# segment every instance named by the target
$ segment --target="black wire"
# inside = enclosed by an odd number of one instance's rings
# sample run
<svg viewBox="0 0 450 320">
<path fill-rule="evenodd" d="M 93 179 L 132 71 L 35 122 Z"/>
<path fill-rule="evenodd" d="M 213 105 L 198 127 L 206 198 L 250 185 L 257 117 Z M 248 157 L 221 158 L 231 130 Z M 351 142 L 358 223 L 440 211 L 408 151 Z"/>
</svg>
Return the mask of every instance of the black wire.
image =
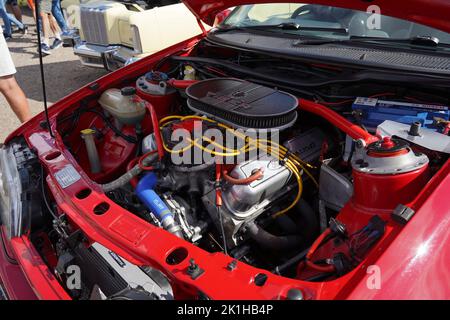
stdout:
<svg viewBox="0 0 450 320">
<path fill-rule="evenodd" d="M 126 135 L 119 130 L 102 112 L 95 110 L 85 110 L 81 112 L 76 112 L 60 120 L 59 123 L 62 123 L 71 119 L 78 118 L 83 112 L 93 113 L 101 117 L 105 124 L 117 135 L 121 137 L 125 140 L 130 143 L 137 144 L 138 140 L 134 137 Z"/>
<path fill-rule="evenodd" d="M 95 114 L 101 117 L 102 119 L 109 128 L 112 129 L 115 134 L 121 137 L 125 140 L 130 143 L 137 144 L 137 139 L 131 136 L 126 135 L 121 132 L 118 128 L 114 126 L 108 118 L 101 112 L 94 110 L 86 110 L 86 112 L 94 113 Z"/>
<path fill-rule="evenodd" d="M 54 138 L 54 137 L 51 126 L 50 121 L 48 110 L 47 96 L 46 92 L 45 77 L 42 52 L 41 36 L 40 31 L 41 27 L 40 12 L 40 1 L 42 0 L 38 0 L 35 4 L 36 24 L 37 34 L 38 46 L 38 50 L 40 66 L 40 72 L 41 76 L 42 88 L 44 106 L 44 110 L 47 123 L 47 128 L 49 132 L 51 137 Z"/>
<path fill-rule="evenodd" d="M 57 220 L 59 219 L 57 215 L 56 215 L 48 202 L 47 197 L 47 195 L 45 187 L 45 182 L 44 184 L 45 178 L 45 174 L 44 167 L 41 167 L 41 185 L 43 198 L 46 206 L 48 210 L 55 220 Z"/>
<path fill-rule="evenodd" d="M 2 243 L 3 251 L 5 254 L 5 256 L 9 263 L 14 265 L 18 265 L 18 264 L 17 260 L 10 256 L 7 250 L 6 245 L 4 241 L 3 234 L 0 234 L 0 240 Z"/>
<path fill-rule="evenodd" d="M 217 213 L 219 217 L 221 233 L 222 234 L 223 246 L 224 251 L 225 255 L 228 255 L 227 246 L 227 242 L 225 234 L 224 226 L 223 221 L 223 217 L 222 213 L 220 209 L 220 206 L 216 206 L 217 209 Z"/>
<path fill-rule="evenodd" d="M 282 272 L 303 260 L 306 256 L 310 249 L 309 247 L 302 251 L 298 254 L 291 258 L 287 261 L 280 265 L 275 267 L 272 271 L 272 273 L 276 274 L 281 275 Z"/>
</svg>

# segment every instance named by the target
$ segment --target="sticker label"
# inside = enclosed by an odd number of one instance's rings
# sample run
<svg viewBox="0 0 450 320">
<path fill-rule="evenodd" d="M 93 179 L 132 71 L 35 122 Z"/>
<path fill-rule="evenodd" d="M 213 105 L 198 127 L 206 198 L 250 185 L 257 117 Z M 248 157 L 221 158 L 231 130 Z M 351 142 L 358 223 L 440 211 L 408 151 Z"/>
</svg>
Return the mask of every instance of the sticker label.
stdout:
<svg viewBox="0 0 450 320">
<path fill-rule="evenodd" d="M 81 179 L 81 175 L 77 172 L 73 165 L 69 164 L 59 171 L 55 173 L 55 177 L 60 186 L 64 189 L 72 185 Z"/>
</svg>

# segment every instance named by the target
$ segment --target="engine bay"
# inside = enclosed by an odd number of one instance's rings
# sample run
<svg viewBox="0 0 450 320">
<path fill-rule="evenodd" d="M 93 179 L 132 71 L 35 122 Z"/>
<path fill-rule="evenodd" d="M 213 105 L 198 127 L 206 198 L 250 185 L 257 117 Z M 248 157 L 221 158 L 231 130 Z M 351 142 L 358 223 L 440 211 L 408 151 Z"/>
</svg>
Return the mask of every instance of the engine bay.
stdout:
<svg viewBox="0 0 450 320">
<path fill-rule="evenodd" d="M 121 86 L 110 88 L 60 113 L 57 119 L 57 132 L 68 151 L 84 173 L 109 200 L 141 219 L 143 223 L 155 226 L 209 253 L 223 253 L 238 262 L 284 277 L 312 283 L 334 281 L 354 271 L 382 241 L 386 241 L 415 214 L 409 206 L 448 159 L 448 144 L 450 128 L 448 102 L 437 88 L 418 91 L 406 85 L 364 81 L 348 84 L 319 85 L 296 89 L 272 80 L 277 77 L 314 83 L 345 72 L 330 66 L 278 63 L 275 58 L 238 55 L 241 67 L 266 74 L 266 79 L 244 76 L 242 72 L 209 60 L 218 50 L 201 44 L 195 57 L 175 56 L 165 59 L 140 76 L 123 80 Z M 51 229 L 57 230 L 38 246 L 47 263 L 53 266 L 61 280 L 67 276 L 64 266 L 74 261 L 98 260 L 100 256 L 111 258 L 100 244 L 93 245 L 88 253 L 80 244 L 80 238 L 69 245 L 62 226 L 54 224 Z M 123 289 L 139 280 L 104 280 L 103 284 L 92 275 L 85 279 L 84 293 L 77 293 L 74 298 L 111 297 L 148 296 L 141 284 L 137 293 L 112 289 L 111 282 Z M 151 297 L 160 299 L 168 295 L 167 282 L 157 281 L 160 291 Z M 94 207 L 94 213 L 100 216 L 109 209 L 109 205 Z M 88 198 L 91 191 L 82 189 L 77 194 L 78 199 Z M 237 57 L 235 52 L 220 51 L 221 58 Z M 150 277 L 161 279 L 166 277 L 153 270 Z M 54 256 L 43 254 L 56 247 Z M 195 277 L 201 277 L 204 270 L 196 270 Z M 150 271 L 141 269 L 142 276 L 149 276 Z M 112 256 L 128 264 L 125 259 Z"/>
</svg>

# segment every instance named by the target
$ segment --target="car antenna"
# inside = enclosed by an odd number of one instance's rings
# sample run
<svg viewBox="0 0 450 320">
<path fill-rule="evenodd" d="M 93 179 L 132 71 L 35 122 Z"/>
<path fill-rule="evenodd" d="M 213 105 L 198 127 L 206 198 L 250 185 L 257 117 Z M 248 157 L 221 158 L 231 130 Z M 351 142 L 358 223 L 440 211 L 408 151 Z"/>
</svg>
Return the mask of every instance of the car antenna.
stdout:
<svg viewBox="0 0 450 320">
<path fill-rule="evenodd" d="M 36 23 L 37 35 L 38 45 L 38 49 L 40 68 L 41 80 L 42 86 L 42 90 L 44 106 L 44 111 L 46 119 L 46 126 L 49 132 L 51 137 L 54 138 L 53 132 L 51 126 L 49 116 L 46 90 L 45 77 L 43 61 L 42 50 L 41 35 L 40 31 L 41 29 L 40 8 L 39 2 L 36 2 L 35 7 Z"/>
</svg>

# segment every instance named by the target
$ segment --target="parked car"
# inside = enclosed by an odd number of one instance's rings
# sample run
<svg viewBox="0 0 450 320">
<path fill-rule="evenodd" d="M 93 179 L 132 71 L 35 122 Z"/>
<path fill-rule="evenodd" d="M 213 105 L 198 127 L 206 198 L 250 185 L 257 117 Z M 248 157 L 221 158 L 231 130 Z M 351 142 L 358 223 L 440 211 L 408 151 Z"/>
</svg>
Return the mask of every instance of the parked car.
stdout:
<svg viewBox="0 0 450 320">
<path fill-rule="evenodd" d="M 125 1 L 91 0 L 86 1 L 72 0 L 63 0 L 62 7 L 71 28 L 79 31 L 66 36 L 64 40 L 66 46 L 73 46 L 74 52 L 80 59 L 83 65 L 94 67 L 104 68 L 111 71 L 187 39 L 202 33 L 202 28 L 210 28 L 206 25 L 201 27 L 195 17 L 185 5 L 173 0 L 145 1 Z"/>
<path fill-rule="evenodd" d="M 450 217 L 450 139 L 449 134 L 450 2 L 410 0 L 407 7 L 397 1 L 380 1 L 382 15 L 374 14 L 365 1 L 329 0 L 302 2 L 229 1 L 185 0 L 186 7 L 207 24 L 212 24 L 216 15 L 228 6 L 237 6 L 221 25 L 128 65 L 91 83 L 51 106 L 47 114 L 41 113 L 9 135 L 0 151 L 1 213 L 0 280 L 9 299 L 268 299 L 272 300 L 369 299 L 449 299 Z"/>
</svg>

